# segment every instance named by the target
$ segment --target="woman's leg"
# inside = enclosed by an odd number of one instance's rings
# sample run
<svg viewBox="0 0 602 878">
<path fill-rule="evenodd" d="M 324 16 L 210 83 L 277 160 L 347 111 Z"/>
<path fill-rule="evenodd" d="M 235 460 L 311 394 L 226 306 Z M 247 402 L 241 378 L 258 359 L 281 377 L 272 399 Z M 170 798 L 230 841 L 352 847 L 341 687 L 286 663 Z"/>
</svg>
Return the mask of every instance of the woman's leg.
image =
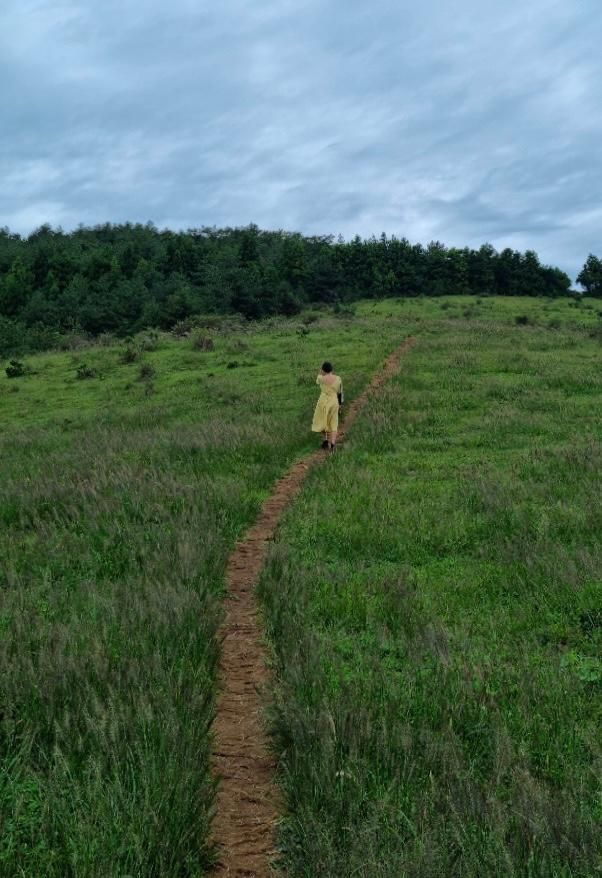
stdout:
<svg viewBox="0 0 602 878">
<path fill-rule="evenodd" d="M 330 445 L 330 447 L 333 448 L 336 446 L 337 435 L 337 431 L 332 431 L 328 434 L 328 438 Z"/>
</svg>

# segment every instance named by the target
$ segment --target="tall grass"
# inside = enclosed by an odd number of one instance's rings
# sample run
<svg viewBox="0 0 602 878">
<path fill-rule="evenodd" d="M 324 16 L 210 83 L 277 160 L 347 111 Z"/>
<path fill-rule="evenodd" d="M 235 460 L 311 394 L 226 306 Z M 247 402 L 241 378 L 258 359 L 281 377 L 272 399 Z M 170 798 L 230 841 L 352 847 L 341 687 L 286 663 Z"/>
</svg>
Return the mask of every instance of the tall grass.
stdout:
<svg viewBox="0 0 602 878">
<path fill-rule="evenodd" d="M 192 352 L 189 343 L 163 339 L 142 355 L 154 372 L 152 396 L 136 380 L 141 365 L 120 362 L 119 350 L 109 347 L 87 348 L 85 358 L 96 377 L 78 382 L 71 354 L 50 354 L 30 359 L 30 375 L 0 382 L 0 875 L 42 878 L 97 878 L 101 876 L 199 876 L 207 870 L 213 855 L 208 842 L 214 787 L 208 768 L 217 653 L 215 634 L 219 619 L 225 562 L 237 536 L 251 523 L 275 479 L 312 441 L 308 432 L 315 388 L 298 380 L 313 373 L 326 354 L 337 357 L 354 393 L 401 334 L 399 323 L 374 319 L 343 328 L 323 319 L 302 339 L 294 323 L 244 334 L 244 364 L 228 371 L 231 345 L 241 346 L 240 338 L 217 338 L 214 351 Z"/>
<path fill-rule="evenodd" d="M 261 586 L 276 675 L 271 721 L 288 808 L 280 833 L 281 865 L 288 876 L 474 877 L 591 878 L 602 871 L 602 511 L 602 382 L 597 345 L 580 326 L 563 330 L 512 326 L 512 314 L 502 321 L 494 314 L 465 321 L 430 320 L 421 327 L 419 346 L 407 358 L 400 373 L 360 416 L 340 457 L 312 476 L 289 515 L 271 554 Z"/>
</svg>

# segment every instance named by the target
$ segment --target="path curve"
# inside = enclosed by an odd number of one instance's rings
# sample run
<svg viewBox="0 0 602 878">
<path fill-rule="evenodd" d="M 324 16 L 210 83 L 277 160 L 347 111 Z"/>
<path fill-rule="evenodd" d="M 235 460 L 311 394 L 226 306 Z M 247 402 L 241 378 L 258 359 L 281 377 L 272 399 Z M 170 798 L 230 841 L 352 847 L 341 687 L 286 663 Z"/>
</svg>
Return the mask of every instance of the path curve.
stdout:
<svg viewBox="0 0 602 878">
<path fill-rule="evenodd" d="M 278 792 L 274 783 L 275 763 L 263 722 L 261 692 L 267 679 L 267 672 L 260 620 L 255 599 L 255 587 L 268 550 L 283 513 L 298 493 L 310 468 L 329 456 L 319 449 L 296 462 L 275 485 L 272 494 L 265 502 L 256 522 L 234 548 L 227 565 L 225 619 L 220 630 L 221 654 L 219 672 L 220 691 L 213 729 L 213 772 L 219 779 L 213 828 L 213 839 L 218 848 L 219 861 L 213 875 L 231 878 L 270 878 L 270 862 L 274 855 L 274 829 L 279 811 Z M 390 355 L 362 393 L 348 405 L 339 434 L 340 442 L 365 402 L 397 369 L 402 356 L 416 341 L 410 336 Z"/>
</svg>

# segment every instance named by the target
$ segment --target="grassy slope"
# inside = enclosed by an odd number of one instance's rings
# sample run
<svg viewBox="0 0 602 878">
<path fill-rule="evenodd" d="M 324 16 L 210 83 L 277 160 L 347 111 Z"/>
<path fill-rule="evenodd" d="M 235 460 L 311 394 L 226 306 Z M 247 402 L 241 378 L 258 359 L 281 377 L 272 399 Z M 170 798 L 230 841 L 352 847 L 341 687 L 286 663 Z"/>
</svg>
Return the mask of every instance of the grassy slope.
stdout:
<svg viewBox="0 0 602 878">
<path fill-rule="evenodd" d="M 215 353 L 193 352 L 189 342 L 162 340 L 158 349 L 143 356 L 156 372 L 152 394 L 137 377 L 141 364 L 120 365 L 117 349 L 94 348 L 73 354 L 49 354 L 28 360 L 35 374 L 19 379 L 0 378 L 0 668 L 0 874 L 4 876 L 198 876 L 211 857 L 206 845 L 212 790 L 207 776 L 208 726 L 212 715 L 216 650 L 214 638 L 225 560 L 234 541 L 254 517 L 271 484 L 293 458 L 314 444 L 308 431 L 315 394 L 314 375 L 321 360 L 329 355 L 345 374 L 347 393 L 352 396 L 403 333 L 403 322 L 373 317 L 352 323 L 325 319 L 300 336 L 297 324 L 283 322 L 264 329 L 217 338 Z M 97 379 L 75 380 L 76 366 L 83 361 L 98 372 Z"/>
<path fill-rule="evenodd" d="M 313 475 L 286 518 L 260 586 L 274 652 L 276 679 L 272 717 L 289 811 L 281 832 L 287 876 L 378 877 L 416 876 L 595 876 L 602 868 L 602 511 L 602 380 L 599 341 L 589 335 L 599 318 L 593 305 L 487 300 L 477 307 L 456 300 L 377 305 L 376 313 L 405 314 L 415 324 L 419 342 L 398 375 L 357 421 L 341 455 Z M 531 315 L 538 325 L 514 326 L 516 315 Z"/>
</svg>

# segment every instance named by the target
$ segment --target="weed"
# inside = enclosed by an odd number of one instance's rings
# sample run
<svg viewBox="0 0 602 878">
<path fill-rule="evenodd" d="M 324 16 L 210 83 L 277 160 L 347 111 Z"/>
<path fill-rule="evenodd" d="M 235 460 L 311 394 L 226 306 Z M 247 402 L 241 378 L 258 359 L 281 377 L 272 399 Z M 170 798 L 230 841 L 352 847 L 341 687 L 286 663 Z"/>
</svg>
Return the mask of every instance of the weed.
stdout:
<svg viewBox="0 0 602 878">
<path fill-rule="evenodd" d="M 214 343 L 212 339 L 202 333 L 198 332 L 192 336 L 192 346 L 193 350 L 204 352 L 209 352 L 214 350 Z"/>
<path fill-rule="evenodd" d="M 136 343 L 141 352 L 146 352 L 157 351 L 159 344 L 159 335 L 157 331 L 153 330 L 148 331 L 140 334 L 136 339 Z"/>
<path fill-rule="evenodd" d="M 82 380 L 96 378 L 97 374 L 96 370 L 90 367 L 86 363 L 82 363 L 77 366 L 75 377 L 79 380 Z"/>
<path fill-rule="evenodd" d="M 156 369 L 149 363 L 142 363 L 139 370 L 138 376 L 138 380 L 147 381 L 155 378 L 156 374 Z"/>
<path fill-rule="evenodd" d="M 119 356 L 119 362 L 122 364 L 132 364 L 140 360 L 141 354 L 139 349 L 133 346 L 133 344 L 128 344 L 121 352 Z"/>
<path fill-rule="evenodd" d="M 356 315 L 356 311 L 353 305 L 345 303 L 336 302 L 333 307 L 333 312 L 336 317 L 343 319 L 353 319 Z"/>
<path fill-rule="evenodd" d="M 7 378 L 15 378 L 22 377 L 27 374 L 27 368 L 23 362 L 15 359 L 13 359 L 5 369 L 5 371 Z"/>
</svg>

